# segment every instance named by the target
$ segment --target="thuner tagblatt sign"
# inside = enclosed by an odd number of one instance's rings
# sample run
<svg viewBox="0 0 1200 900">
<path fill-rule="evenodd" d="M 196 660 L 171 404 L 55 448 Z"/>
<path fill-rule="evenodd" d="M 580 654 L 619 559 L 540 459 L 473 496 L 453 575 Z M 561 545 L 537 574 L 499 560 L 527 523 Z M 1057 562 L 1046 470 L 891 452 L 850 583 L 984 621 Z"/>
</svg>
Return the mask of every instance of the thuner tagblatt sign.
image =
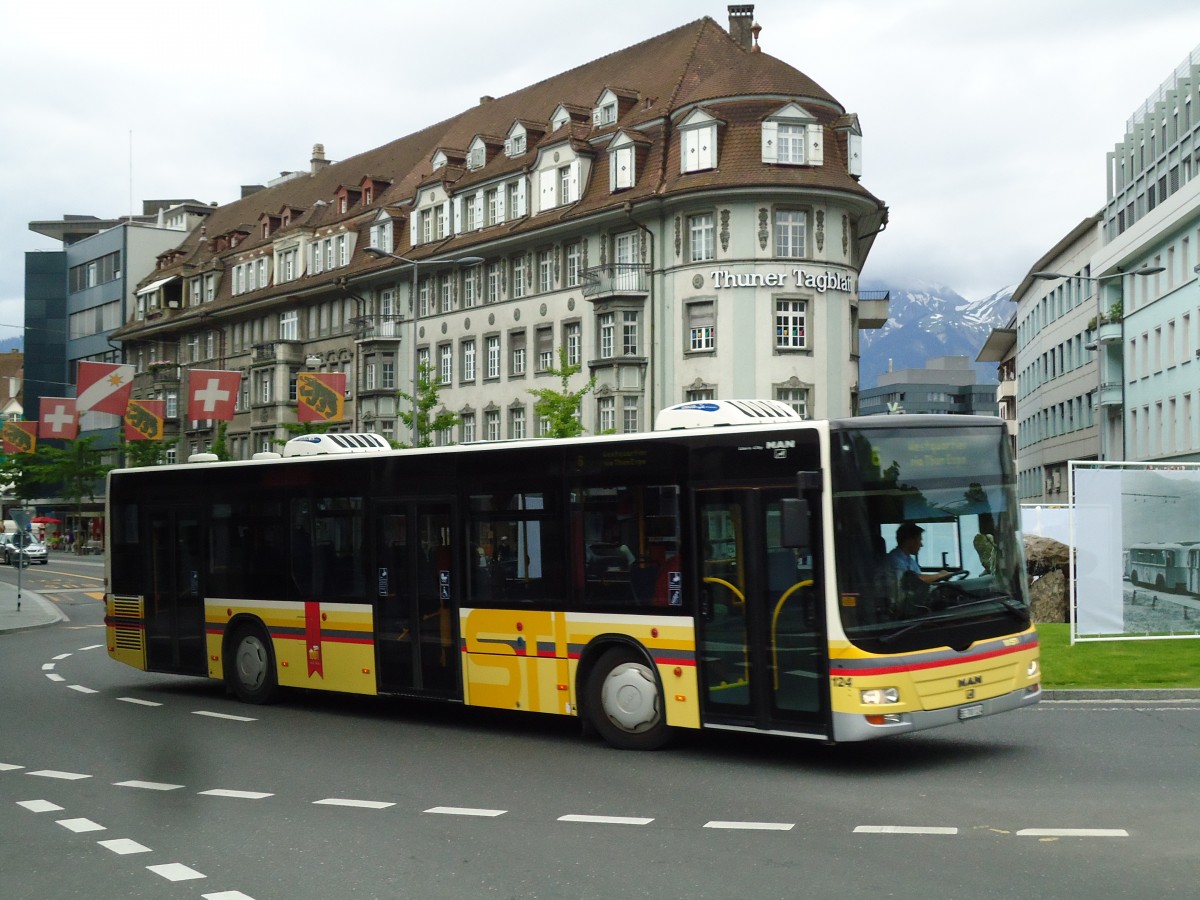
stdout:
<svg viewBox="0 0 1200 900">
<path fill-rule="evenodd" d="M 734 273 L 727 270 L 713 270 L 710 274 L 714 289 L 758 287 L 794 288 L 807 288 L 823 294 L 827 291 L 852 292 L 851 275 L 825 271 L 815 273 L 797 268 L 787 272 L 766 272 Z"/>
</svg>

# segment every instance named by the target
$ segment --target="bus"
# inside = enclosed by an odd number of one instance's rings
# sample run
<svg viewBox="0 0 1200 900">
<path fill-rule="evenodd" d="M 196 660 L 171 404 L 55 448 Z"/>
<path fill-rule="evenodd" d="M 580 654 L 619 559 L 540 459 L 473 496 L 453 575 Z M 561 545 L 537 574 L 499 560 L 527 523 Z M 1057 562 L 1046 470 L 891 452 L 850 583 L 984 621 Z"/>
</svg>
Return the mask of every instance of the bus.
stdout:
<svg viewBox="0 0 1200 900">
<path fill-rule="evenodd" d="M 1195 542 L 1150 542 L 1133 544 L 1128 548 L 1125 574 L 1132 585 L 1150 587 L 1169 592 L 1184 593 L 1191 592 L 1196 580 L 1191 570 L 1198 556 L 1191 549 Z"/>
<path fill-rule="evenodd" d="M 989 417 L 891 416 L 812 421 L 773 400 L 684 403 L 660 412 L 653 432 L 393 450 L 378 435 L 332 434 L 296 437 L 278 454 L 242 462 L 198 462 L 111 471 L 107 480 L 107 645 L 112 658 L 141 670 L 216 678 L 243 702 L 266 703 L 288 688 L 409 697 L 572 717 L 619 749 L 656 749 L 680 729 L 725 729 L 837 742 L 858 741 L 969 720 L 1034 704 L 1040 697 L 1038 641 L 1030 619 L 1014 472 L 1004 422 Z M 888 565 L 887 545 L 902 522 L 923 528 L 935 555 L 920 566 L 954 576 L 935 585 L 902 586 Z"/>
</svg>

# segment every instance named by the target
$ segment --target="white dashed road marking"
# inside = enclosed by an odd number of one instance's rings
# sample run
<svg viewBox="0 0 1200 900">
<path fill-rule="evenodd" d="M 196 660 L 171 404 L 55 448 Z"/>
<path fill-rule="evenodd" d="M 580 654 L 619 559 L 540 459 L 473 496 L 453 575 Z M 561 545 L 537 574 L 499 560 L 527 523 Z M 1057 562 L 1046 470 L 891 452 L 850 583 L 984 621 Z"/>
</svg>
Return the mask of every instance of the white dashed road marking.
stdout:
<svg viewBox="0 0 1200 900">
<path fill-rule="evenodd" d="M 738 821 L 710 821 L 705 824 L 703 828 L 738 830 L 791 831 L 794 827 L 794 823 L 782 823 Z"/>
<path fill-rule="evenodd" d="M 150 707 L 160 707 L 164 704 L 157 702 L 144 700 L 131 697 L 119 697 L 118 700 L 123 702 Z"/>
<path fill-rule="evenodd" d="M 579 823 L 645 825 L 653 822 L 654 818 L 611 816 L 572 815 L 559 816 L 558 821 Z"/>
<path fill-rule="evenodd" d="M 54 673 L 46 673 L 46 677 L 50 680 L 54 682 L 62 682 L 66 680 L 64 676 Z"/>
<path fill-rule="evenodd" d="M 1017 836 L 1048 837 L 1129 837 L 1128 832 L 1123 829 L 1080 829 L 1050 828 L 1032 829 L 1023 829 L 1016 832 Z"/>
<path fill-rule="evenodd" d="M 130 839 L 117 839 L 113 840 L 98 841 L 97 843 L 102 846 L 119 855 L 127 855 L 139 853 L 152 852 L 150 848 Z"/>
<path fill-rule="evenodd" d="M 321 799 L 323 800 L 314 801 L 314 805 L 322 805 L 352 807 L 359 808 L 382 809 L 394 806 L 394 802 L 375 801 L 333 798 Z"/>
<path fill-rule="evenodd" d="M 10 764 L 0 763 L 0 771 L 10 771 L 22 769 L 25 767 L 23 766 Z"/>
<path fill-rule="evenodd" d="M 39 799 L 40 800 L 22 801 L 18 801 L 16 804 L 34 813 L 53 811 L 60 811 L 64 808 L 48 801 Z"/>
<path fill-rule="evenodd" d="M 27 772 L 27 775 L 65 780 L 78 780 L 91 778 L 91 775 L 66 772 L 54 770 L 39 770 Z"/>
<path fill-rule="evenodd" d="M 209 717 L 228 720 L 246 722 L 253 722 L 258 720 L 254 718 L 202 710 L 192 711 L 193 715 Z"/>
<path fill-rule="evenodd" d="M 958 835 L 958 828 L 952 827 L 908 826 L 885 825 L 881 826 L 856 826 L 853 833 L 890 834 L 944 835 Z"/>
<path fill-rule="evenodd" d="M 68 685 L 68 688 L 84 694 L 95 694 L 99 692 L 95 690 L 82 685 L 74 684 L 72 685 Z"/>
<path fill-rule="evenodd" d="M 275 795 L 271 793 L 221 789 L 212 789 L 198 792 L 201 795 L 231 798 L 242 799 L 264 799 Z"/>
<path fill-rule="evenodd" d="M 507 810 L 468 808 L 438 806 L 425 810 L 426 813 L 436 814 L 466 816 L 485 817 L 495 817 L 506 814 Z"/>
<path fill-rule="evenodd" d="M 206 878 L 206 876 L 180 863 L 171 863 L 158 865 L 146 866 L 147 870 L 173 882 Z"/>
<path fill-rule="evenodd" d="M 201 895 L 204 900 L 253 900 L 255 899 L 239 891 L 225 891 L 214 893 L 210 893 Z"/>
<path fill-rule="evenodd" d="M 107 830 L 106 827 L 86 818 L 75 818 L 71 819 L 58 820 L 56 823 L 75 833 L 80 833 L 103 830 Z"/>
<path fill-rule="evenodd" d="M 122 782 L 114 783 L 115 786 L 127 787 L 159 791 L 169 791 L 181 789 L 185 785 L 150 782 L 144 781 L 131 780 Z"/>
</svg>

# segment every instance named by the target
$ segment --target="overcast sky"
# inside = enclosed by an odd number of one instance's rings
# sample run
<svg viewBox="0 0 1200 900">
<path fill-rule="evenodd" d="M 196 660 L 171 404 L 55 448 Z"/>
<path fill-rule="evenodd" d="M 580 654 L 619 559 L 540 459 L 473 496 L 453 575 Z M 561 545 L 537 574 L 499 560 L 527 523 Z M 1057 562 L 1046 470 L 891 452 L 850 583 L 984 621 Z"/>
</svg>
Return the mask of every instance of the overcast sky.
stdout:
<svg viewBox="0 0 1200 900">
<path fill-rule="evenodd" d="M 458 113 L 485 95 L 500 96 L 706 15 L 727 27 L 727 5 L 703 0 L 614 0 L 586 5 L 516 0 L 458 0 L 454 3 L 286 0 L 171 4 L 155 0 L 13 2 L 0 9 L 0 123 L 0 338 L 16 334 L 23 322 L 24 251 L 60 249 L 57 242 L 28 231 L 28 222 L 77 214 L 112 217 L 139 210 L 143 199 L 186 198 L 223 203 L 237 199 L 241 184 L 264 183 L 283 171 L 307 168 L 313 143 L 323 143 L 330 160 L 343 159 Z M 802 70 L 859 117 L 864 133 L 864 184 L 890 206 L 890 224 L 875 244 L 862 278 L 906 285 L 918 281 L 947 285 L 973 301 L 1019 281 L 1041 254 L 1106 201 L 1105 154 L 1124 138 L 1126 121 L 1200 42 L 1200 2 L 1193 0 L 770 0 L 755 4 L 763 50 Z"/>
</svg>

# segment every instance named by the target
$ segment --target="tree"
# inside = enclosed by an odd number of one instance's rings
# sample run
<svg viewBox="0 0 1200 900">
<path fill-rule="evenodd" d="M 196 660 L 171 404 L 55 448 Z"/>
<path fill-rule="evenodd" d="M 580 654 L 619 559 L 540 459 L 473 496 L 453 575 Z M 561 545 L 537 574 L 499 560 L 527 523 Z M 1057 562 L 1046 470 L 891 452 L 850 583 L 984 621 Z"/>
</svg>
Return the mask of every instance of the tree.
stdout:
<svg viewBox="0 0 1200 900">
<path fill-rule="evenodd" d="M 454 427 L 460 423 L 460 417 L 456 414 L 444 409 L 435 416 L 432 411 L 439 405 L 440 384 L 433 378 L 432 369 L 428 363 L 422 362 L 419 367 L 418 376 L 416 414 L 416 429 L 419 447 L 429 447 L 433 445 L 433 436 L 439 432 Z M 408 411 L 399 412 L 399 418 L 407 427 L 409 436 L 413 433 L 413 395 L 399 390 L 396 397 L 407 402 Z M 402 447 L 412 446 L 403 442 L 397 442 L 397 446 Z"/>
<path fill-rule="evenodd" d="M 597 378 L 593 375 L 582 388 L 576 391 L 569 391 L 569 379 L 582 370 L 582 364 L 569 365 L 567 361 L 566 348 L 559 346 L 559 367 L 546 369 L 549 374 L 559 377 L 561 381 L 561 391 L 546 388 L 529 390 L 536 398 L 534 410 L 537 417 L 548 421 L 547 436 L 556 438 L 580 436 L 583 432 L 580 415 L 583 398 L 593 391 Z"/>
<path fill-rule="evenodd" d="M 6 456 L 0 464 L 0 483 L 6 486 L 4 493 L 22 501 L 32 500 L 46 495 L 48 486 L 41 481 L 44 474 L 38 464 L 37 453 L 14 453 Z"/>
<path fill-rule="evenodd" d="M 161 465 L 166 462 L 168 450 L 178 444 L 178 437 L 160 440 L 154 440 L 122 441 L 122 451 L 125 465 L 129 467 L 144 467 Z"/>
<path fill-rule="evenodd" d="M 94 500 L 107 472 L 115 467 L 103 461 L 103 451 L 94 447 L 96 436 L 66 442 L 63 448 L 41 445 L 34 455 L 33 467 L 36 481 L 45 486 L 55 486 L 59 494 L 76 507 L 76 522 L 82 522 L 82 506 L 84 499 Z M 83 540 L 76 542 L 77 551 L 82 552 Z"/>
</svg>

